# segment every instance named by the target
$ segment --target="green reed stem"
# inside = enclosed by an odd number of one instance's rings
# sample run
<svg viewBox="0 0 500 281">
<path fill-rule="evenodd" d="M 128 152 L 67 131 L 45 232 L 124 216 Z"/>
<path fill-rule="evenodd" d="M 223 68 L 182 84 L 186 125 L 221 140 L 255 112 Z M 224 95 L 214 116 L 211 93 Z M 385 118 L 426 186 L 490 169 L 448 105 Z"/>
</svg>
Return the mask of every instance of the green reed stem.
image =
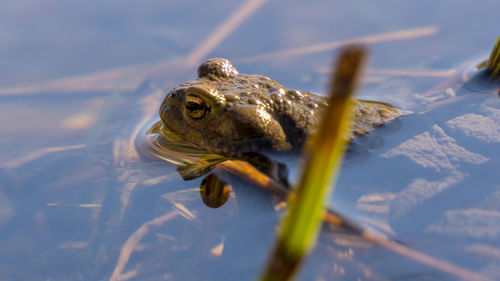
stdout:
<svg viewBox="0 0 500 281">
<path fill-rule="evenodd" d="M 349 128 L 351 108 L 351 99 L 358 83 L 358 78 L 366 52 L 364 48 L 357 46 L 348 46 L 341 51 L 330 88 L 330 96 L 328 109 L 324 113 L 317 132 L 313 137 L 311 148 L 306 156 L 307 160 L 296 192 L 289 197 L 289 209 L 282 222 L 277 244 L 271 257 L 260 279 L 264 281 L 291 280 L 303 257 L 308 254 L 316 242 L 325 211 L 325 204 L 333 188 L 330 182 L 335 179 L 343 157 L 346 144 L 345 133 Z"/>
<path fill-rule="evenodd" d="M 500 36 L 499 36 L 495 45 L 490 55 L 488 62 L 488 66 L 487 66 L 491 73 L 489 78 L 500 79 Z"/>
</svg>

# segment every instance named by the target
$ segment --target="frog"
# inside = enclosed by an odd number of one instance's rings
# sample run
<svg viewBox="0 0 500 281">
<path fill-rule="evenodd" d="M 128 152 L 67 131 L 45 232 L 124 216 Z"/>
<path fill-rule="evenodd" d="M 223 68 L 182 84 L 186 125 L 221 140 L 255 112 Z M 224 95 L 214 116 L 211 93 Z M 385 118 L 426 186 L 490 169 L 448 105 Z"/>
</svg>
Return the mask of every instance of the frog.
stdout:
<svg viewBox="0 0 500 281">
<path fill-rule="evenodd" d="M 204 150 L 222 154 L 231 154 L 267 151 L 282 152 L 302 149 L 308 137 L 315 131 L 322 113 L 328 106 L 327 98 L 307 91 L 291 89 L 264 75 L 239 73 L 229 60 L 222 58 L 211 58 L 202 63 L 197 70 L 198 78 L 178 85 L 168 92 L 160 106 L 159 113 L 163 128 L 179 137 L 183 141 L 193 146 Z M 353 100 L 352 123 L 345 137 L 350 140 L 371 131 L 375 128 L 401 116 L 403 111 L 385 103 L 365 100 Z"/>
</svg>

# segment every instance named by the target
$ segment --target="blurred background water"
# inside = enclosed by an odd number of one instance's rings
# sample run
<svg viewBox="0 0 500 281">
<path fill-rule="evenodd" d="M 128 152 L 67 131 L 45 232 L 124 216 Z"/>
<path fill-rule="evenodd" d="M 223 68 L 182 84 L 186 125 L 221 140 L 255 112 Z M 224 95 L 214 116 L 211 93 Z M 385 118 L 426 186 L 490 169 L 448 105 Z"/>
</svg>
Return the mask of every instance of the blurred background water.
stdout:
<svg viewBox="0 0 500 281">
<path fill-rule="evenodd" d="M 240 72 L 267 75 L 289 87 L 324 93 L 335 48 L 322 45 L 358 38 L 368 41 L 371 55 L 359 94 L 363 98 L 384 101 L 417 113 L 401 119 L 356 142 L 346 158 L 331 204 L 360 224 L 376 227 L 411 247 L 494 279 L 500 278 L 498 267 L 500 253 L 498 189 L 499 129 L 500 112 L 498 94 L 474 92 L 463 88 L 461 76 L 487 57 L 498 35 L 499 1 L 229 1 L 208 2 L 204 1 L 4 1 L 0 5 L 0 275 L 2 280 L 190 280 L 255 280 L 272 244 L 279 214 L 273 209 L 271 196 L 234 177 L 230 180 L 236 192 L 221 209 L 211 209 L 202 204 L 198 189 L 201 179 L 183 182 L 172 164 L 140 157 L 132 152 L 135 134 L 154 116 L 165 89 L 195 77 L 196 66 L 208 57 L 228 57 Z M 324 233 L 326 246 L 316 250 L 305 265 L 301 280 L 355 280 L 452 280 L 456 278 L 350 237 L 345 245 Z M 300 160 L 296 157 L 289 162 L 292 180 L 296 178 Z M 137 233 L 144 233 L 130 248 L 123 247 Z M 228 20 L 245 6 L 241 22 Z M 124 263 L 119 262 L 125 248 L 132 252 Z M 470 118 L 485 130 L 470 130 Z M 398 39 L 393 33 L 408 34 Z"/>
</svg>

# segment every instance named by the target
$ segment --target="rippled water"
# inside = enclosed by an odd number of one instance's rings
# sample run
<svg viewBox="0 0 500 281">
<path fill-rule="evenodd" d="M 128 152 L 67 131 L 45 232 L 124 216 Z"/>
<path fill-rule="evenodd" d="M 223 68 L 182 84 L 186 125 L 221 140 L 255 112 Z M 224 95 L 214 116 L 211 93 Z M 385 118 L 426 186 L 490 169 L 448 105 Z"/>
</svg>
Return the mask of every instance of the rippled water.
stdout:
<svg viewBox="0 0 500 281">
<path fill-rule="evenodd" d="M 280 215 L 270 194 L 237 177 L 226 175 L 224 181 L 232 187 L 226 204 L 216 209 L 205 206 L 199 192 L 203 177 L 184 182 L 174 164 L 150 157 L 136 147 L 143 140 L 146 129 L 157 120 L 156 111 L 166 88 L 194 78 L 196 67 L 206 57 L 227 57 L 241 72 L 265 74 L 292 88 L 324 92 L 335 48 L 350 38 L 369 43 L 371 53 L 359 97 L 387 102 L 414 112 L 354 142 L 346 157 L 330 204 L 354 222 L 377 231 L 421 253 L 494 280 L 499 279 L 500 225 L 499 183 L 500 99 L 494 88 L 481 90 L 482 81 L 463 82 L 475 74 L 474 66 L 486 59 L 497 37 L 498 1 L 484 1 L 480 4 L 464 1 L 379 1 L 375 2 L 285 1 L 260 1 L 207 3 L 200 1 L 66 2 L 68 1 L 3 1 L 0 10 L 0 168 L 0 280 L 254 280 L 258 275 L 271 247 Z M 371 244 L 346 232 L 324 230 L 317 248 L 303 266 L 300 280 L 452 280 L 459 279 L 438 265 L 430 266 Z M 297 179 L 301 161 L 297 155 L 273 155 L 276 160 L 287 164 L 291 182 Z"/>
</svg>

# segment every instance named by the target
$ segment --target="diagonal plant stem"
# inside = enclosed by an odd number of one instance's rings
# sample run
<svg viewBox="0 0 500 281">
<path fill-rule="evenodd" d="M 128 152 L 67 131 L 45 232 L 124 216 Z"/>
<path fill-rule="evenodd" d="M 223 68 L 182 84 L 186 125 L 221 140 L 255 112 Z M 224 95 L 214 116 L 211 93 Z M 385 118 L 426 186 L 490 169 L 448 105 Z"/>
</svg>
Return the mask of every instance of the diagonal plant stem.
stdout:
<svg viewBox="0 0 500 281">
<path fill-rule="evenodd" d="M 266 61 L 279 59 L 281 58 L 290 59 L 290 57 L 295 57 L 319 52 L 330 51 L 342 47 L 349 46 L 355 44 L 372 44 L 395 41 L 414 39 L 434 35 L 438 32 L 438 28 L 434 26 L 425 26 L 427 27 L 422 27 L 410 29 L 397 30 L 392 32 L 377 34 L 373 34 L 339 41 L 335 41 L 318 44 L 295 48 L 280 50 L 232 60 L 234 62 L 242 62 L 249 63 L 247 62 Z"/>
<path fill-rule="evenodd" d="M 345 151 L 346 140 L 343 136 L 349 125 L 349 117 L 351 110 L 351 98 L 355 90 L 366 52 L 364 48 L 359 46 L 346 46 L 340 53 L 335 73 L 332 79 L 332 84 L 330 88 L 330 97 L 328 109 L 324 113 L 317 134 L 313 136 L 312 146 L 307 158 L 303 173 L 294 197 L 289 197 L 290 207 L 282 222 L 277 244 L 260 280 L 291 280 L 302 259 L 308 254 L 315 243 L 326 212 L 325 203 L 332 189 L 330 181 L 335 178 Z"/>
</svg>

